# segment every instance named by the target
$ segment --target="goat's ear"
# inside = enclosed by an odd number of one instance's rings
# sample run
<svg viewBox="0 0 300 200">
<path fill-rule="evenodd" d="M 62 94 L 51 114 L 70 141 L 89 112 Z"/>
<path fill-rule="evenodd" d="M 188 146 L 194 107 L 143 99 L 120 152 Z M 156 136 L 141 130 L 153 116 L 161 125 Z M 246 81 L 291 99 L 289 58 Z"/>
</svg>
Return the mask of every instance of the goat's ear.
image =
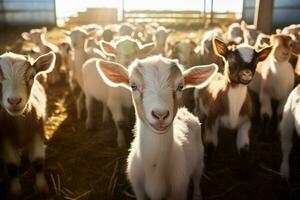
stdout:
<svg viewBox="0 0 300 200">
<path fill-rule="evenodd" d="M 128 71 L 125 67 L 120 64 L 114 62 L 108 61 L 103 60 L 99 59 L 96 65 L 99 73 L 105 82 L 107 84 L 112 87 L 122 86 L 128 89 L 130 89 L 129 82 L 129 78 Z"/>
<path fill-rule="evenodd" d="M 41 27 L 43 28 L 41 29 L 44 34 L 48 33 L 47 32 L 47 27 L 43 26 L 45 27 Z"/>
<path fill-rule="evenodd" d="M 249 28 L 247 27 L 248 25 L 243 19 L 241 22 L 241 29 L 243 30 L 247 30 Z"/>
<path fill-rule="evenodd" d="M 33 65 L 37 72 L 37 74 L 42 73 L 48 73 L 52 71 L 55 65 L 56 57 L 55 53 L 53 53 L 52 51 L 48 53 L 40 56 L 35 60 Z"/>
<path fill-rule="evenodd" d="M 155 46 L 156 45 L 152 42 L 153 43 L 149 43 L 144 45 L 140 48 L 138 53 L 140 57 L 141 56 L 146 56 L 150 54 L 154 48 Z"/>
<path fill-rule="evenodd" d="M 292 48 L 292 52 L 297 55 L 299 55 L 300 53 L 300 41 L 298 40 L 294 40 L 293 43 Z"/>
<path fill-rule="evenodd" d="M 214 76 L 217 72 L 218 70 L 218 66 L 215 64 L 209 64 L 211 65 L 195 66 L 183 72 L 184 80 L 184 89 L 193 87 L 202 88 L 208 85 L 208 83 L 212 80 Z"/>
<path fill-rule="evenodd" d="M 30 38 L 30 34 L 27 32 L 23 32 L 21 35 L 23 39 L 27 41 L 32 40 Z"/>
<path fill-rule="evenodd" d="M 281 34 L 282 30 L 278 28 L 276 30 L 276 34 Z"/>
<path fill-rule="evenodd" d="M 256 52 L 257 56 L 258 63 L 259 62 L 264 61 L 268 56 L 270 53 L 272 49 L 272 46 L 267 46 L 269 47 L 266 47 Z"/>
<path fill-rule="evenodd" d="M 215 54 L 216 54 L 221 57 L 226 58 L 227 53 L 228 49 L 227 51 L 227 45 L 222 41 L 216 38 L 213 38 L 213 46 Z"/>
<path fill-rule="evenodd" d="M 100 43 L 100 47 L 103 52 L 108 56 L 114 56 L 116 55 L 116 51 L 115 47 L 113 47 L 110 43 L 103 40 L 101 40 Z"/>
</svg>

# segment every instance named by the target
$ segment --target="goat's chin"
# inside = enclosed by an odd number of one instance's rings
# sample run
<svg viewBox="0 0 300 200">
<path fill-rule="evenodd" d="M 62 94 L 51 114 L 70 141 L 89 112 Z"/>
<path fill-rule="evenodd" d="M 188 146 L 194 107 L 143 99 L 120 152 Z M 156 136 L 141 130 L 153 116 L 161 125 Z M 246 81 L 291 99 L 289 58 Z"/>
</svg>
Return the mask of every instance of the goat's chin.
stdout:
<svg viewBox="0 0 300 200">
<path fill-rule="evenodd" d="M 167 133 L 170 128 L 172 123 L 165 125 L 167 126 L 161 127 L 155 126 L 154 124 L 150 124 L 148 121 L 148 125 L 155 134 L 161 135 Z"/>
<path fill-rule="evenodd" d="M 22 115 L 25 109 L 25 106 L 24 108 L 16 109 L 10 109 L 6 108 L 6 112 L 7 111 L 9 115 L 14 116 L 14 117 Z"/>
</svg>

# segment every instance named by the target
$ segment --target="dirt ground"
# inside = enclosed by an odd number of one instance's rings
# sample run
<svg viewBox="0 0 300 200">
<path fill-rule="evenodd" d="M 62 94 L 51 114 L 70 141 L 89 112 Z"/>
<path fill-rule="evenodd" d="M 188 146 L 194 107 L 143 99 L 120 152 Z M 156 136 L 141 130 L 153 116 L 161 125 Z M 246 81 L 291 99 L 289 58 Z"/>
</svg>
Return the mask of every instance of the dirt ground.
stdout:
<svg viewBox="0 0 300 200">
<path fill-rule="evenodd" d="M 112 122 L 101 124 L 98 116 L 98 127 L 97 131 L 87 132 L 84 126 L 84 120 L 80 121 L 76 119 L 74 101 L 66 84 L 62 84 L 48 89 L 48 119 L 46 124 L 47 138 L 45 174 L 51 190 L 50 199 L 74 199 L 78 200 L 91 199 L 134 199 L 134 195 L 125 176 L 126 158 L 128 154 L 128 149 L 118 149 L 116 143 L 116 131 Z M 235 131 L 221 130 L 219 134 L 219 146 L 213 156 L 211 164 L 206 168 L 201 182 L 202 195 L 204 200 L 214 199 L 219 200 L 282 200 L 300 200 L 300 146 L 299 139 L 295 138 L 294 146 L 291 157 L 291 169 L 292 177 L 290 181 L 282 180 L 278 173 L 281 157 L 280 145 L 277 132 L 271 132 L 267 141 L 261 140 L 261 129 L 256 116 L 254 119 L 251 134 L 249 173 L 246 179 L 240 179 L 241 164 L 235 146 Z M 24 200 L 43 199 L 37 195 L 32 187 L 34 178 L 33 171 L 25 159 L 21 172 L 22 184 L 24 188 Z M 5 46 L 10 45 L 20 37 L 21 29 L 13 30 L 0 30 L 0 52 L 5 51 Z M 57 29 L 53 29 L 48 35 L 48 39 L 55 43 L 62 41 L 63 34 Z M 4 168 L 0 164 L 0 200 L 5 192 L 5 183 Z M 188 31 L 174 34 L 171 38 L 183 37 L 190 34 Z M 132 137 L 131 128 L 128 128 L 128 138 Z M 101 106 L 96 110 L 101 110 Z M 195 36 L 199 35 L 198 31 Z"/>
</svg>

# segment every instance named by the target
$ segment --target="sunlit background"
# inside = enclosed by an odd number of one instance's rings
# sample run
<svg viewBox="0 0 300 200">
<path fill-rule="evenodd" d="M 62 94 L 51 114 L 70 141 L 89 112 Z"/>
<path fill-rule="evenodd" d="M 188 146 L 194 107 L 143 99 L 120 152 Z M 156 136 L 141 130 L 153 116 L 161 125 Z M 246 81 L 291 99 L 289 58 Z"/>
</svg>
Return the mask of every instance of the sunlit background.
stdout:
<svg viewBox="0 0 300 200">
<path fill-rule="evenodd" d="M 57 19 L 60 20 L 66 19 L 68 17 L 75 14 L 79 11 L 83 11 L 88 8 L 103 7 L 114 8 L 118 8 L 119 14 L 119 19 L 121 16 L 121 12 L 123 7 L 121 2 L 124 2 L 124 10 L 128 11 L 131 10 L 183 10 L 204 11 L 204 0 L 123 0 L 125 1 L 119 0 L 56 0 L 56 11 Z M 229 11 L 237 13 L 238 17 L 242 14 L 243 0 L 213 0 L 213 8 L 215 12 L 225 12 Z M 206 0 L 206 10 L 209 10 L 211 6 L 211 0 Z"/>
</svg>

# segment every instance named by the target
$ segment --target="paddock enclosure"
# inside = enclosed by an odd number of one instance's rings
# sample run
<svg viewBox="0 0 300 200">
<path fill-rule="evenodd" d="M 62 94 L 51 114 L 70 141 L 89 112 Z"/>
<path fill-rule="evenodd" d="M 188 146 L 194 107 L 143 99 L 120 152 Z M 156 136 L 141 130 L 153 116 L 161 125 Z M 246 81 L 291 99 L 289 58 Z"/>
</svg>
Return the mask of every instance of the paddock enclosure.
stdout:
<svg viewBox="0 0 300 200">
<path fill-rule="evenodd" d="M 130 144 L 134 137 L 133 132 L 135 122 L 134 107 L 126 117 L 130 120 L 125 131 L 127 144 L 126 148 L 119 148 L 116 141 L 117 131 L 110 112 L 108 122 L 102 122 L 101 112 L 104 108 L 100 102 L 95 103 L 95 112 L 96 130 L 86 130 L 85 123 L 86 112 L 82 120 L 77 119 L 76 104 L 74 97 L 66 79 L 62 80 L 46 88 L 47 100 L 47 118 L 45 124 L 46 136 L 45 145 L 46 155 L 44 171 L 49 188 L 49 194 L 41 195 L 32 186 L 34 182 L 34 170 L 26 156 L 22 156 L 22 163 L 20 169 L 20 178 L 23 191 L 22 199 L 30 200 L 41 199 L 62 199 L 87 200 L 114 199 L 118 200 L 135 199 L 135 195 L 126 176 L 127 159 L 129 152 Z M 116 8 L 111 8 L 95 6 L 74 12 L 70 12 L 69 16 L 58 15 L 59 7 L 63 4 L 57 0 L 47 0 L 43 1 L 31 0 L 2 0 L 0 4 L 0 54 L 10 51 L 21 54 L 25 50 L 38 48 L 33 42 L 24 41 L 21 36 L 23 32 L 27 32 L 32 28 L 48 27 L 46 38 L 48 42 L 57 45 L 65 41 L 66 36 L 65 32 L 69 31 L 78 26 L 95 23 L 103 27 L 109 24 L 119 25 L 125 22 L 136 24 L 158 23 L 170 30 L 167 42 L 172 45 L 187 38 L 199 45 L 204 33 L 220 27 L 225 33 L 230 24 L 244 20 L 249 24 L 255 24 L 257 28 L 269 24 L 263 20 L 272 20 L 271 27 L 264 27 L 264 33 L 269 34 L 275 33 L 276 29 L 285 27 L 291 24 L 300 24 L 300 3 L 296 0 L 267 0 L 274 8 L 263 8 L 261 12 L 271 12 L 271 19 L 265 18 L 255 21 L 255 16 L 262 15 L 256 10 L 260 0 L 247 0 L 241 1 L 240 14 L 232 11 L 217 10 L 226 2 L 219 0 L 198 1 L 200 6 L 205 6 L 205 10 L 197 11 L 196 9 L 184 10 L 164 8 L 160 10 L 147 10 L 147 4 L 141 9 L 123 10 L 127 0 L 113 2 Z M 277 130 L 278 120 L 272 119 L 271 129 L 265 139 L 260 119 L 258 97 L 253 94 L 253 106 L 254 114 L 251 120 L 249 161 L 247 166 L 242 165 L 236 146 L 236 131 L 223 128 L 219 131 L 219 144 L 212 157 L 211 161 L 205 167 L 200 186 L 203 200 L 295 200 L 300 199 L 300 140 L 294 133 L 293 146 L 290 158 L 290 169 L 291 175 L 288 180 L 282 178 L 279 170 L 282 156 L 280 140 L 280 136 Z M 8 177 L 5 172 L 4 162 L 0 159 L 0 199 L 6 199 Z M 247 172 L 245 177 L 241 173 L 245 167 Z M 235 1 L 228 1 L 228 4 L 235 4 Z M 82 1 L 81 6 L 88 6 Z M 192 198 L 189 190 L 188 199 Z M 175 0 L 169 4 L 176 4 Z"/>
</svg>

